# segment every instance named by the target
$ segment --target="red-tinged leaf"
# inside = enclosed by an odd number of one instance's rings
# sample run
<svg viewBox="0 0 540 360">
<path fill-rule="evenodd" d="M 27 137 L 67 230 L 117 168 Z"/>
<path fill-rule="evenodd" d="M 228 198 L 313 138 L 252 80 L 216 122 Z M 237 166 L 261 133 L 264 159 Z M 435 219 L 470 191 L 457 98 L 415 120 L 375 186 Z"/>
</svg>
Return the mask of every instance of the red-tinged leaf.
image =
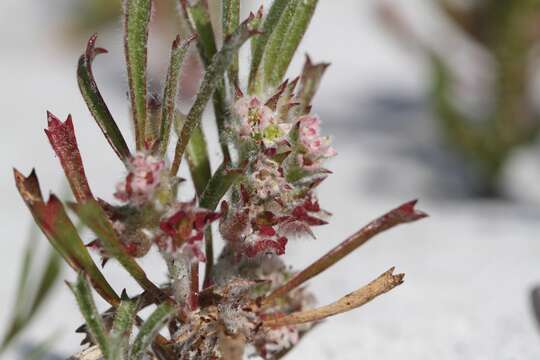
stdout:
<svg viewBox="0 0 540 360">
<path fill-rule="evenodd" d="M 77 72 L 77 76 L 79 88 L 89 110 L 109 143 L 121 160 L 125 160 L 130 157 L 130 152 L 125 140 L 110 112 L 96 84 L 92 70 L 92 63 L 95 57 L 99 54 L 108 53 L 105 49 L 95 47 L 97 36 L 95 34 L 89 39 L 86 50 L 79 59 Z"/>
<path fill-rule="evenodd" d="M 300 114 L 300 115 L 309 113 L 310 105 L 314 96 L 318 89 L 322 77 L 330 64 L 328 63 L 320 63 L 314 64 L 308 55 L 306 55 L 306 59 L 303 68 L 300 83 L 300 89 L 297 97 L 300 102 L 300 106 L 297 108 Z"/>
<path fill-rule="evenodd" d="M 286 237 L 281 237 L 276 240 L 270 239 L 262 239 L 251 244 L 243 246 L 243 250 L 247 257 L 253 257 L 259 254 L 269 252 L 274 253 L 277 255 L 283 255 L 285 252 L 285 248 L 288 241 Z"/>
<path fill-rule="evenodd" d="M 69 203 L 69 207 L 78 215 L 82 222 L 90 228 L 100 240 L 105 250 L 109 255 L 117 260 L 136 281 L 140 284 L 143 289 L 152 293 L 156 300 L 163 301 L 164 296 L 159 288 L 148 279 L 144 271 L 129 253 L 117 236 L 112 224 L 106 214 L 97 201 L 90 200 L 82 204 Z"/>
<path fill-rule="evenodd" d="M 28 206 L 32 206 L 34 204 L 38 202 L 43 202 L 43 199 L 35 169 L 32 170 L 28 177 L 26 177 L 21 173 L 18 170 L 14 169 L 14 175 L 17 188 L 23 199 Z"/>
<path fill-rule="evenodd" d="M 67 120 L 63 123 L 56 117 L 52 113 L 48 112 L 48 127 L 45 132 L 53 148 L 61 163 L 74 195 L 77 201 L 83 202 L 93 198 L 85 173 L 75 135 L 71 115 L 68 116 Z"/>
<path fill-rule="evenodd" d="M 283 285 L 272 292 L 264 301 L 269 304 L 274 300 L 282 296 L 298 286 L 324 271 L 339 261 L 378 234 L 393 227 L 398 225 L 415 221 L 427 217 L 427 214 L 415 208 L 417 200 L 413 200 L 404 204 L 369 223 L 357 232 L 345 240 L 313 263 L 305 269 L 295 275 Z"/>
<path fill-rule="evenodd" d="M 103 275 L 93 261 L 89 254 L 78 233 L 76 228 L 68 217 L 63 205 L 55 195 L 51 195 L 47 204 L 43 201 L 39 187 L 39 183 L 34 171 L 27 177 L 26 177 L 16 170 L 14 170 L 16 184 L 22 197 L 32 214 L 36 222 L 54 248 L 59 252 L 67 263 L 77 272 L 83 272 L 88 275 L 94 287 L 103 298 L 112 305 L 116 305 L 120 301 L 118 297 Z"/>
<path fill-rule="evenodd" d="M 272 111 L 276 111 L 276 110 L 278 103 L 284 92 L 288 87 L 288 79 L 287 79 L 280 85 L 272 96 L 266 101 L 265 105 L 269 107 Z"/>
</svg>

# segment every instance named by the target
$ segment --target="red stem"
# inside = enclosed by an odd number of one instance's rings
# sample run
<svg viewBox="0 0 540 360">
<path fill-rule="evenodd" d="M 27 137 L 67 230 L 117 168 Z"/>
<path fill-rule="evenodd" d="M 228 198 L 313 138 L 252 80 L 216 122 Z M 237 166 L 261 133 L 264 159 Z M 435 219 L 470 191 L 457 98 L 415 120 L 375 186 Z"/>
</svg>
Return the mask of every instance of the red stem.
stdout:
<svg viewBox="0 0 540 360">
<path fill-rule="evenodd" d="M 397 208 L 390 211 L 384 215 L 371 222 L 355 233 L 314 262 L 302 271 L 295 275 L 280 287 L 274 290 L 264 301 L 265 304 L 269 304 L 274 300 L 286 294 L 290 291 L 329 268 L 350 253 L 365 243 L 370 239 L 376 235 L 397 225 L 418 220 L 428 216 L 423 212 L 415 209 L 416 199 L 404 204 Z"/>
</svg>

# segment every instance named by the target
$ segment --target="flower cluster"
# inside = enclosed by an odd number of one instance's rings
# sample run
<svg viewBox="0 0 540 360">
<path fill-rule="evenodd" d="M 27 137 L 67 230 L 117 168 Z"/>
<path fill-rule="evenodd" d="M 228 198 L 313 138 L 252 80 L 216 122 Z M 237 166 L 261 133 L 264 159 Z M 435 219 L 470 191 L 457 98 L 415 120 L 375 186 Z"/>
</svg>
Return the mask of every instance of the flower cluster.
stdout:
<svg viewBox="0 0 540 360">
<path fill-rule="evenodd" d="M 264 253 L 284 254 L 289 237 L 297 235 L 312 234 L 311 227 L 326 224 L 325 218 L 327 213 L 321 209 L 313 189 L 321 183 L 329 172 L 322 167 L 324 161 L 337 153 L 331 146 L 329 138 L 321 135 L 319 118 L 308 114 L 300 114 L 294 110 L 293 96 L 283 94 L 286 83 L 266 103 L 256 96 L 242 96 L 235 102 L 234 111 L 236 117 L 235 132 L 240 153 L 250 160 L 244 181 L 235 189 L 230 203 L 223 203 L 220 229 L 224 239 L 235 246 L 239 253 L 251 257 Z M 251 150 L 248 154 L 242 153 L 242 149 L 247 147 Z"/>
<path fill-rule="evenodd" d="M 186 39 L 177 37 L 172 44 L 170 62 L 160 101 L 150 99 L 145 66 L 148 28 L 154 1 L 125 0 L 125 46 L 135 144 L 129 147 L 99 91 L 92 72 L 92 60 L 107 51 L 96 46 L 96 35 L 92 36 L 78 63 L 78 83 L 90 111 L 113 150 L 126 167 L 126 174 L 117 185 L 114 197 L 117 203 L 109 203 L 93 195 L 86 176 L 71 117 L 63 123 L 49 112 L 46 133 L 69 181 L 75 200 L 67 205 L 98 238 L 87 246 L 99 251 L 104 261 L 113 256 L 144 291 L 131 297 L 125 292 L 120 296 L 94 263 L 64 205 L 55 195 L 44 200 L 35 171 L 26 176 L 15 170 L 14 175 L 18 190 L 46 237 L 71 267 L 80 275 L 76 284 L 71 285 L 87 324 L 79 330 L 87 335 L 86 341 L 96 340 L 97 358 L 110 358 L 112 349 L 122 349 L 119 359 L 163 358 L 172 359 L 242 359 L 248 348 L 264 359 L 280 359 L 310 330 L 313 323 L 360 306 L 404 282 L 402 274 L 393 274 L 393 267 L 365 286 L 328 305 L 314 308 L 312 296 L 303 285 L 383 230 L 427 216 L 414 208 L 416 201 L 409 202 L 385 214 L 349 237 L 303 270 L 294 273 L 281 259 L 290 238 L 313 234 L 312 227 L 325 224 L 328 213 L 320 207 L 316 190 L 330 172 L 324 168 L 325 161 L 336 154 L 329 137 L 322 135 L 320 119 L 311 114 L 311 104 L 328 63 L 313 64 L 307 56 L 301 75 L 293 81 L 282 81 L 293 54 L 280 48 L 296 49 L 317 3 L 306 0 L 300 6 L 274 2 L 266 18 L 262 8 L 238 24 L 239 3 L 229 3 L 223 14 L 223 42 L 208 33 L 209 15 L 198 2 L 180 1 L 182 15 L 194 34 Z M 183 64 L 191 42 L 196 39 L 205 70 L 198 93 L 186 116 L 176 110 Z M 201 120 L 209 99 L 213 99 L 223 162 L 216 170 L 212 165 Z M 152 282 L 136 259 L 146 255 L 153 246 L 160 251 L 169 280 L 161 284 Z M 253 45 L 246 96 L 238 87 L 238 63 L 232 62 L 240 48 L 249 38 L 263 34 Z M 197 197 L 191 201 L 180 200 L 178 174 L 184 158 L 187 164 Z M 219 255 L 215 255 L 211 224 L 217 220 L 225 244 Z M 94 307 L 89 285 L 113 307 L 102 315 Z M 136 314 L 151 304 L 157 307 L 141 324 Z M 168 162 L 169 147 L 173 128 L 177 135 L 174 157 Z M 130 334 L 132 322 L 138 325 L 133 343 L 116 333 Z M 111 313 L 115 317 L 111 331 Z"/>
<path fill-rule="evenodd" d="M 152 244 L 156 244 L 159 250 L 164 254 L 181 254 L 188 257 L 192 261 L 206 262 L 206 257 L 200 246 L 204 237 L 205 227 L 219 218 L 221 214 L 197 207 L 195 199 L 189 202 L 182 202 L 163 196 L 169 189 L 171 182 L 165 171 L 165 162 L 143 152 L 139 152 L 127 160 L 128 172 L 124 180 L 117 184 L 115 198 L 123 202 L 126 206 L 114 206 L 101 201 L 106 212 L 127 253 L 135 257 L 145 256 Z M 102 247 L 99 240 L 95 240 L 88 246 L 99 251 L 105 263 L 109 257 Z"/>
</svg>

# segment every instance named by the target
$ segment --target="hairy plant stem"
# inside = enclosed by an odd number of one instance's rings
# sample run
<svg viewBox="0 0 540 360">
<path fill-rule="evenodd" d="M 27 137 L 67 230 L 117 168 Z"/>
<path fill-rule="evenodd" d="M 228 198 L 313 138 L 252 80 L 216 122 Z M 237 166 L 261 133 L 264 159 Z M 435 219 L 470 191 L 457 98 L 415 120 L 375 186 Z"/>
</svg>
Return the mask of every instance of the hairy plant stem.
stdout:
<svg viewBox="0 0 540 360">
<path fill-rule="evenodd" d="M 367 285 L 347 295 L 331 304 L 314 309 L 300 312 L 296 312 L 282 317 L 273 317 L 263 321 L 263 326 L 270 327 L 277 327 L 295 325 L 317 321 L 319 321 L 331 316 L 346 312 L 359 307 L 369 302 L 375 298 L 389 291 L 395 287 L 403 283 L 404 274 L 393 275 L 394 268 L 391 268 Z"/>
</svg>

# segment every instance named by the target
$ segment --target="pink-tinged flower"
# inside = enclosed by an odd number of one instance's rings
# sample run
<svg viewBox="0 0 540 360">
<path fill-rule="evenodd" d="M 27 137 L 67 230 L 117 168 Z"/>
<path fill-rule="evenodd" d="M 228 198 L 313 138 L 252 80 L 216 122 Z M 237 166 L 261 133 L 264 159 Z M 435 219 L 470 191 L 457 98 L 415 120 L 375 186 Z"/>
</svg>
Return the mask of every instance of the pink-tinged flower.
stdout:
<svg viewBox="0 0 540 360">
<path fill-rule="evenodd" d="M 299 134 L 299 141 L 303 148 L 303 152 L 299 157 L 300 162 L 303 167 L 307 169 L 313 169 L 319 166 L 320 161 L 334 156 L 337 154 L 335 150 L 331 145 L 331 141 L 329 137 L 323 136 L 320 135 L 320 120 L 318 117 L 310 115 L 305 115 L 298 118 Z"/>
<path fill-rule="evenodd" d="M 191 202 L 185 202 L 177 203 L 169 214 L 160 223 L 160 228 L 164 234 L 156 238 L 156 242 L 162 251 L 175 252 L 179 250 L 189 253 L 199 261 L 206 261 L 205 256 L 199 246 L 204 237 L 204 231 L 207 225 L 220 218 L 221 214 L 205 209 L 195 207 L 195 201 Z"/>
<path fill-rule="evenodd" d="M 235 102 L 234 109 L 240 121 L 238 131 L 240 137 L 248 137 L 261 142 L 267 147 L 276 146 L 285 140 L 292 127 L 291 124 L 279 121 L 272 109 L 266 105 L 256 96 L 251 97 L 245 96 Z"/>
<path fill-rule="evenodd" d="M 159 186 L 161 182 L 161 176 L 165 166 L 164 161 L 150 155 L 139 152 L 128 160 L 128 173 L 124 181 L 120 182 L 117 186 L 114 196 L 121 201 L 128 202 L 135 206 L 139 206 L 151 200 L 156 190 Z"/>
<path fill-rule="evenodd" d="M 264 105 L 257 96 L 249 97 L 246 96 L 241 98 L 235 103 L 234 108 L 240 119 L 240 136 L 250 136 L 255 131 L 262 129 L 275 122 L 273 111 L 268 107 Z"/>
</svg>

